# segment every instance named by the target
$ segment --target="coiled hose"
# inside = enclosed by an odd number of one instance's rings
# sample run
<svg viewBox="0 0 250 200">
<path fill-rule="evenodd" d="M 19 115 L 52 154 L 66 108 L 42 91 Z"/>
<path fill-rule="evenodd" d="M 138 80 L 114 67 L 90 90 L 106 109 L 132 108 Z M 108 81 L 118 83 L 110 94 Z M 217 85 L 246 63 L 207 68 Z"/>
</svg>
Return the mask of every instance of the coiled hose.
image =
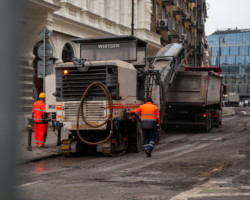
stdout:
<svg viewBox="0 0 250 200">
<path fill-rule="evenodd" d="M 76 123 L 77 129 L 77 134 L 80 140 L 85 143 L 89 145 L 96 145 L 104 143 L 110 139 L 112 135 L 113 131 L 113 104 L 112 97 L 108 89 L 103 83 L 99 82 L 95 82 L 91 84 L 90 84 L 86 90 L 85 91 L 81 99 L 80 104 L 78 109 L 77 120 L 77 125 Z M 87 122 L 85 116 L 84 117 L 83 105 L 88 92 L 89 92 L 90 88 L 97 86 L 100 87 L 103 91 L 105 95 L 108 102 L 110 113 L 109 117 L 101 124 L 95 126 Z M 79 120 L 80 112 L 82 116 L 82 120 L 86 123 L 85 124 L 89 126 L 89 127 L 96 128 L 100 127 L 106 124 L 110 119 L 111 124 L 110 125 L 110 130 L 109 135 L 105 139 L 98 142 L 90 142 L 84 139 L 81 135 L 79 129 Z"/>
</svg>

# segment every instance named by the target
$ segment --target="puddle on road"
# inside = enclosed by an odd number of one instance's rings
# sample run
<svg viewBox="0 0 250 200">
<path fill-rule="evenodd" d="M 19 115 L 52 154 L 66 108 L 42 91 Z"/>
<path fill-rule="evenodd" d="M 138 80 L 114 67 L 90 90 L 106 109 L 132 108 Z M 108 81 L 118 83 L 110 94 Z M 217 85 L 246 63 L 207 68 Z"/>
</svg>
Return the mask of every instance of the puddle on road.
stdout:
<svg viewBox="0 0 250 200">
<path fill-rule="evenodd" d="M 70 168 L 81 166 L 81 163 L 85 161 L 89 157 L 65 157 L 61 156 L 63 157 L 58 157 L 45 160 L 38 161 L 29 163 L 21 166 L 21 172 L 25 173 L 38 174 L 43 174 L 50 173 L 56 171 L 61 171 Z"/>
</svg>

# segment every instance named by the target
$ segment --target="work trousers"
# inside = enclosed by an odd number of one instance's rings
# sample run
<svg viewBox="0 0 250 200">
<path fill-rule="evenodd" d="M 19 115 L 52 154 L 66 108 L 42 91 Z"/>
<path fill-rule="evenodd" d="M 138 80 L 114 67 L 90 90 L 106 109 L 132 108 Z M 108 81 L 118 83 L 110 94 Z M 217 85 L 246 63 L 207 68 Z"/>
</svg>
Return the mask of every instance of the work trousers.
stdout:
<svg viewBox="0 0 250 200">
<path fill-rule="evenodd" d="M 147 150 L 151 152 L 152 152 L 153 149 L 157 138 L 156 137 L 156 129 L 142 129 L 143 135 L 144 136 L 143 141 L 144 148 L 145 152 Z"/>
<path fill-rule="evenodd" d="M 36 147 L 42 148 L 42 146 L 43 148 L 46 140 L 47 134 L 48 123 L 47 125 L 46 123 L 40 124 L 36 124 L 35 122 L 34 131 L 35 143 Z"/>
</svg>

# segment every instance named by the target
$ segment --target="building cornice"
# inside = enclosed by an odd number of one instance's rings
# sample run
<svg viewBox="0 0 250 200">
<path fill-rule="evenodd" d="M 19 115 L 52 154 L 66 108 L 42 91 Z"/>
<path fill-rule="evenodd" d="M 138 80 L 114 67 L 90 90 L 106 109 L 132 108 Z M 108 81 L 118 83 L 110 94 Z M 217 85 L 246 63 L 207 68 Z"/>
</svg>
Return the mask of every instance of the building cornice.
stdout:
<svg viewBox="0 0 250 200">
<path fill-rule="evenodd" d="M 73 19 L 68 18 L 63 16 L 59 14 L 53 13 L 53 19 L 56 20 L 60 21 L 64 23 L 68 23 L 69 24 L 80 28 L 87 29 L 88 31 L 96 33 L 98 35 L 115 35 L 111 33 L 110 32 L 104 31 L 100 29 L 98 29 L 94 27 L 80 22 L 81 21 L 76 21 Z M 55 30 L 62 33 L 63 33 L 63 31 Z M 77 37 L 81 37 L 80 34 L 79 36 L 75 36 Z M 66 33 L 64 34 L 68 34 L 70 33 Z"/>
<path fill-rule="evenodd" d="M 52 3 L 48 2 L 49 1 L 39 0 L 28 0 L 31 2 L 40 6 L 42 6 L 53 11 L 56 11 L 60 9 L 61 7 Z"/>
</svg>

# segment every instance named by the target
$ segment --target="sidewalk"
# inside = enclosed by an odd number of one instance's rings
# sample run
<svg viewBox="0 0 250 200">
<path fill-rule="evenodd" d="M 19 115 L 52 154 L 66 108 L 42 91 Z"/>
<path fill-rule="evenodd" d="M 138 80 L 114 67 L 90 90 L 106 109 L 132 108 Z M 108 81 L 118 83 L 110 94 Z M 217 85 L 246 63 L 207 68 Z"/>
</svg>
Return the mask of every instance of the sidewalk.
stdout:
<svg viewBox="0 0 250 200">
<path fill-rule="evenodd" d="M 52 131 L 50 127 L 48 129 L 48 133 L 47 138 L 45 144 L 45 148 L 36 148 L 34 142 L 34 132 L 32 132 L 32 144 L 31 142 L 32 147 L 32 151 L 28 151 L 27 149 L 28 143 L 28 131 L 25 131 L 21 132 L 20 130 L 20 134 L 21 134 L 19 138 L 20 142 L 17 149 L 17 164 L 34 161 L 36 160 L 43 159 L 47 157 L 51 157 L 53 156 L 60 155 L 61 153 L 61 147 L 57 145 L 57 130 L 53 131 Z M 62 127 L 61 134 L 61 140 L 66 139 L 68 136 L 68 131 L 64 131 Z"/>
</svg>

